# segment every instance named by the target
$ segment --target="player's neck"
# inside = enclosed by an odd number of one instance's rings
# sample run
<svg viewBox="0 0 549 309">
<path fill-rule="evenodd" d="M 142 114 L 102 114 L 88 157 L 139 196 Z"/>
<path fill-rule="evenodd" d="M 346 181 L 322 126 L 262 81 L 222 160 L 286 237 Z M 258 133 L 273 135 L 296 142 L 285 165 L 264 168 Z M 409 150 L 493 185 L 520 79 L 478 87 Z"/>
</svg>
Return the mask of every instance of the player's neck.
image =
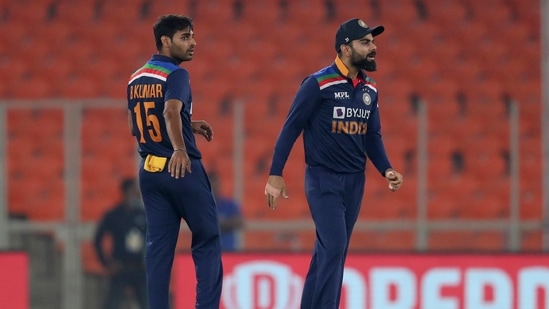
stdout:
<svg viewBox="0 0 549 309">
<path fill-rule="evenodd" d="M 347 70 L 346 75 L 346 77 L 352 80 L 356 79 L 360 70 L 360 69 L 351 64 L 349 58 L 345 59 L 341 59 L 342 62 L 345 66 Z"/>
</svg>

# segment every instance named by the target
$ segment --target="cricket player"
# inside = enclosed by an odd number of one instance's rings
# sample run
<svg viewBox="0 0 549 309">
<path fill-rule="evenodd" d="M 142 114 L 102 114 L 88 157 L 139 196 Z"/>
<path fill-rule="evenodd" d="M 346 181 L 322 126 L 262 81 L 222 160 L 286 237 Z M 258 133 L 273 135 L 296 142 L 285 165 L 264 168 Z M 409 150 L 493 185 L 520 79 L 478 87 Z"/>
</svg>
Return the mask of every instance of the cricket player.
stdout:
<svg viewBox="0 0 549 309">
<path fill-rule="evenodd" d="M 335 41 L 336 58 L 334 63 L 305 78 L 295 97 L 275 146 L 269 177 L 265 189 L 268 206 L 274 210 L 280 196 L 287 198 L 285 183 L 282 177 L 285 164 L 297 137 L 303 132 L 306 166 L 305 191 L 310 210 L 316 229 L 316 239 L 309 269 L 305 282 L 300 309 L 335 309 L 339 307 L 344 265 L 352 231 L 360 210 L 365 184 L 365 165 L 368 157 L 387 182 L 390 190 L 397 191 L 403 182 L 403 175 L 392 169 L 382 141 L 378 102 L 378 87 L 365 71 L 376 71 L 376 46 L 373 38 L 385 31 L 383 26 L 369 27 L 362 19 L 354 18 L 343 23 L 336 32 Z"/>
<path fill-rule="evenodd" d="M 139 147 L 139 153 L 143 159 L 139 171 L 139 182 L 145 207 L 148 227 L 146 245 L 147 288 L 150 309 L 169 309 L 169 292 L 171 272 L 181 219 L 185 220 L 192 233 L 192 255 L 195 266 L 197 283 L 196 308 L 219 309 L 222 281 L 222 270 L 220 236 L 216 205 L 193 133 L 202 135 L 210 142 L 214 136 L 211 126 L 203 120 L 195 121 L 191 120 L 192 108 L 192 97 L 188 72 L 179 66 L 181 62 L 192 60 L 196 44 L 192 20 L 186 16 L 174 15 L 160 16 L 153 28 L 158 52 L 142 67 L 131 76 L 127 90 L 128 106 L 128 119 L 131 134 L 135 136 Z"/>
</svg>

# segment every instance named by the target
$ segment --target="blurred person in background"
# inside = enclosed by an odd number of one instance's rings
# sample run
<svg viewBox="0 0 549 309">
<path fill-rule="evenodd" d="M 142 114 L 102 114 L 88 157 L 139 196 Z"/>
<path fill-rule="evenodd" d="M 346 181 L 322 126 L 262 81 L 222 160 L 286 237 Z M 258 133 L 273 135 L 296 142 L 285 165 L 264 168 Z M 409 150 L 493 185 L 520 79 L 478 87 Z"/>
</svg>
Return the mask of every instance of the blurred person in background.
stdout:
<svg viewBox="0 0 549 309">
<path fill-rule="evenodd" d="M 127 290 L 131 287 L 140 309 L 147 309 L 146 282 L 144 256 L 145 250 L 146 218 L 140 192 L 135 178 L 127 178 L 122 181 L 120 187 L 122 195 L 121 201 L 105 214 L 98 225 L 95 235 L 94 245 L 97 256 L 109 276 L 109 288 L 104 303 L 104 309 L 121 309 L 127 298 Z M 112 249 L 108 255 L 106 251 L 107 235 L 112 241 Z"/>
<path fill-rule="evenodd" d="M 219 218 L 221 243 L 223 251 L 238 251 L 237 237 L 237 233 L 243 226 L 243 221 L 239 205 L 234 199 L 222 195 L 221 190 L 221 186 L 219 177 L 217 173 L 211 172 L 213 173 L 209 173 L 209 177 L 213 193 L 216 200 Z"/>
<path fill-rule="evenodd" d="M 279 196 L 288 197 L 282 173 L 292 147 L 299 135 L 303 132 L 306 166 L 305 179 L 305 191 L 310 211 L 316 230 L 316 239 L 309 269 L 306 277 L 302 294 L 301 309 L 339 309 L 344 266 L 352 232 L 360 211 L 365 185 L 365 167 L 368 158 L 387 181 L 389 189 L 396 192 L 404 181 L 401 174 L 391 168 L 381 136 L 377 85 L 366 73 L 376 70 L 376 57 L 377 49 L 373 38 L 385 31 L 383 26 L 369 27 L 362 19 L 354 18 L 345 22 L 338 28 L 335 38 L 335 50 L 337 54 L 334 63 L 305 78 L 297 92 L 275 146 L 271 167 L 265 191 L 268 206 L 275 210 Z"/>
</svg>

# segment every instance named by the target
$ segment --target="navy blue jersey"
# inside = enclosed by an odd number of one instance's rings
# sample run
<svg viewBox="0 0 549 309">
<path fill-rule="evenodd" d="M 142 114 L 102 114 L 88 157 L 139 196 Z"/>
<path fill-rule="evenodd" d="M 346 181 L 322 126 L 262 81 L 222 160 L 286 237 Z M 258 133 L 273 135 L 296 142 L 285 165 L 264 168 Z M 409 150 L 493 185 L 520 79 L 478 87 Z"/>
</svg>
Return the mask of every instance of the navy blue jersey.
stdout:
<svg viewBox="0 0 549 309">
<path fill-rule="evenodd" d="M 169 139 L 163 114 L 164 106 L 166 101 L 172 99 L 180 100 L 184 104 L 181 113 L 183 137 L 189 157 L 193 159 L 201 159 L 201 154 L 197 147 L 191 126 L 192 104 L 192 97 L 188 71 L 178 66 L 176 61 L 169 57 L 161 55 L 154 55 L 148 62 L 131 76 L 127 90 L 128 108 L 132 113 L 132 119 L 140 155 L 145 158 L 149 154 L 162 157 L 171 157 L 174 150 Z"/>
<path fill-rule="evenodd" d="M 335 63 L 309 76 L 304 80 L 295 97 L 276 144 L 271 168 L 270 175 L 282 175 L 282 171 L 294 143 L 298 136 L 303 132 L 303 136 L 306 164 L 313 166 L 321 166 L 338 173 L 356 173 L 364 171 L 367 156 L 382 174 L 391 166 L 387 157 L 381 137 L 381 128 L 378 107 L 378 92 L 374 81 L 361 72 L 359 82 L 355 85 L 346 75 L 347 70 L 343 63 L 337 58 Z"/>
</svg>

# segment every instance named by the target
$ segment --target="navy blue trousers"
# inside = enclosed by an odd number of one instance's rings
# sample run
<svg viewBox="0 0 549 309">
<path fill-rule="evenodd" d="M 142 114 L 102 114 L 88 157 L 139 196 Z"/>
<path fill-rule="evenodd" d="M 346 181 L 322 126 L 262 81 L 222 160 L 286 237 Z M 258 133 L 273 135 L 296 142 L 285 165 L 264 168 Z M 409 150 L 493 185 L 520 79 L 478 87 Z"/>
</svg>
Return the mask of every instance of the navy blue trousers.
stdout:
<svg viewBox="0 0 549 309">
<path fill-rule="evenodd" d="M 364 191 L 365 179 L 365 173 L 349 174 L 337 174 L 320 167 L 307 166 L 305 180 L 305 190 L 307 199 L 316 230 L 316 239 L 311 261 L 303 289 L 301 304 L 301 309 L 335 309 L 339 308 L 344 266 L 353 228 L 357 220 Z"/>
<path fill-rule="evenodd" d="M 147 172 L 141 167 L 139 174 L 140 187 L 145 205 L 147 220 L 147 242 L 146 251 L 147 289 L 150 309 L 169 309 L 169 293 L 171 274 L 177 240 L 179 235 L 181 219 L 185 220 L 192 233 L 191 251 L 195 267 L 195 273 L 197 282 L 196 293 L 196 308 L 219 309 L 223 274 L 221 256 L 220 233 L 215 200 L 212 194 L 210 184 L 204 168 L 200 160 L 192 160 L 191 165 L 192 173 L 186 173 L 183 178 L 175 179 L 167 172 L 167 164 L 164 171 L 157 173 Z M 175 293 L 185 293 L 185 291 L 175 291 Z"/>
</svg>

